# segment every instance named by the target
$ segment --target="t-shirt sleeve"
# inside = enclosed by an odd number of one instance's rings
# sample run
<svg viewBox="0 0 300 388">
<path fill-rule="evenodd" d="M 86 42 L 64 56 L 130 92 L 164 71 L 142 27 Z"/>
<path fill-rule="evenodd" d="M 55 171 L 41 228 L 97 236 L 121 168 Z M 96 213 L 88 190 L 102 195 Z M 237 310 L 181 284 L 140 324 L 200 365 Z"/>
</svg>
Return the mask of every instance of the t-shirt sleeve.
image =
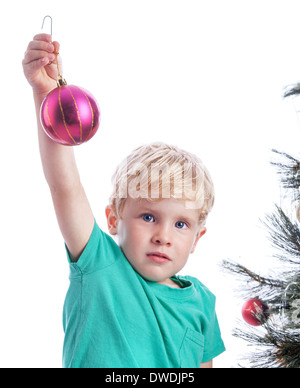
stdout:
<svg viewBox="0 0 300 388">
<path fill-rule="evenodd" d="M 115 241 L 111 237 L 101 230 L 95 219 L 93 230 L 89 240 L 84 250 L 76 263 L 73 262 L 66 244 L 65 245 L 66 250 L 71 272 L 71 276 L 76 276 L 76 274 L 87 274 L 102 269 L 111 265 L 123 255 L 122 251 Z"/>
<path fill-rule="evenodd" d="M 219 325 L 215 309 L 213 314 L 208 324 L 205 334 L 204 350 L 202 362 L 203 363 L 210 361 L 225 351 L 225 347 L 222 339 Z"/>
<path fill-rule="evenodd" d="M 196 278 L 188 277 L 192 280 L 198 291 L 202 301 L 202 310 L 204 317 L 202 329 L 202 333 L 204 337 L 204 349 L 202 363 L 204 363 L 212 360 L 226 350 L 223 342 L 216 312 L 216 298 L 214 294 L 202 283 Z"/>
</svg>

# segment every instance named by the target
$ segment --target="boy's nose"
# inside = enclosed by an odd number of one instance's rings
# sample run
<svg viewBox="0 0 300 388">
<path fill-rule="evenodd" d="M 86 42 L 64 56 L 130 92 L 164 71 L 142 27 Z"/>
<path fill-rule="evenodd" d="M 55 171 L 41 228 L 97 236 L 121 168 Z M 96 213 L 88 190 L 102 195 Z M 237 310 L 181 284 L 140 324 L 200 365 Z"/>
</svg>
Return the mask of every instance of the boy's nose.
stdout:
<svg viewBox="0 0 300 388">
<path fill-rule="evenodd" d="M 152 242 L 155 244 L 160 245 L 164 245 L 171 246 L 171 237 L 169 232 L 165 229 L 162 228 L 158 230 L 157 229 L 152 238 Z"/>
</svg>

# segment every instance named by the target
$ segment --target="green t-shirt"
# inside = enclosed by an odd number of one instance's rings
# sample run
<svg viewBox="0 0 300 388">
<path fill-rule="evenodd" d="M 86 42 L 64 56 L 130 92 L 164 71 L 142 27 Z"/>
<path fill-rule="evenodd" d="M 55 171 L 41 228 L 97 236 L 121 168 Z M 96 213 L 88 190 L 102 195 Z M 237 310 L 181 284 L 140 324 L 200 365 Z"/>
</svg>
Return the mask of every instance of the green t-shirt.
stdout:
<svg viewBox="0 0 300 388">
<path fill-rule="evenodd" d="M 221 336 L 215 310 L 215 297 L 203 284 L 193 277 L 185 276 L 177 276 L 172 279 L 179 282 L 182 288 L 173 288 L 143 279 L 132 267 L 114 240 L 100 229 L 95 221 L 93 232 L 87 245 L 77 263 L 72 263 L 68 254 L 70 269 L 70 286 L 64 303 L 63 323 L 65 334 L 63 357 L 63 367 L 68 368 L 162 368 L 199 367 L 201 363 L 209 361 L 225 350 Z"/>
</svg>

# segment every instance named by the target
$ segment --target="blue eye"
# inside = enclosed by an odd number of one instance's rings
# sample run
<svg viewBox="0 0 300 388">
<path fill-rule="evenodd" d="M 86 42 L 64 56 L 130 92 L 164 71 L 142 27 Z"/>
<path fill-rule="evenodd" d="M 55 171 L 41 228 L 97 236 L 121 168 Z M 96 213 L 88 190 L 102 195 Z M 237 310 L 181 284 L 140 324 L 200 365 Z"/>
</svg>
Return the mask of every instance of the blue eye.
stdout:
<svg viewBox="0 0 300 388">
<path fill-rule="evenodd" d="M 175 226 L 177 227 L 175 228 L 183 229 L 187 227 L 187 224 L 186 223 L 182 221 L 177 221 L 179 222 L 176 222 Z"/>
<path fill-rule="evenodd" d="M 148 214 L 144 214 L 142 217 L 144 221 L 149 222 L 154 222 L 154 217 L 152 215 Z"/>
</svg>

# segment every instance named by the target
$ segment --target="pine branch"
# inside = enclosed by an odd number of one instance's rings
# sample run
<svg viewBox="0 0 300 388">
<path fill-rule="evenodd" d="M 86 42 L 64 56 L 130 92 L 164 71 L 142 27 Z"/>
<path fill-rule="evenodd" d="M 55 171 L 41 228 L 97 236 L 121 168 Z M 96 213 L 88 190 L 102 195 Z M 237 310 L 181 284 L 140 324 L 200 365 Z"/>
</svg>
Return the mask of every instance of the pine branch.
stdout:
<svg viewBox="0 0 300 388">
<path fill-rule="evenodd" d="M 286 327 L 283 322 L 279 323 L 280 322 L 270 319 L 264 326 L 264 330 L 258 331 L 252 327 L 246 326 L 235 329 L 233 335 L 238 338 L 241 338 L 250 344 L 255 346 L 255 353 L 250 353 L 244 360 L 250 360 L 252 368 L 300 368 L 300 330 L 292 330 Z"/>
<path fill-rule="evenodd" d="M 285 263 L 289 263 L 295 265 L 300 265 L 300 231 L 298 225 L 293 223 L 280 207 L 276 205 L 276 211 L 274 214 L 266 216 L 266 222 L 262 221 L 269 231 L 269 238 L 274 247 L 283 253 L 273 255 Z"/>
<path fill-rule="evenodd" d="M 234 274 L 239 276 L 239 280 L 243 287 L 238 287 L 237 292 L 244 298 L 249 298 L 249 294 L 253 297 L 258 297 L 276 305 L 280 306 L 283 290 L 285 289 L 286 285 L 285 281 L 278 278 L 267 277 L 263 277 L 255 273 L 242 265 L 228 260 L 224 260 L 221 265 L 224 270 L 230 274 Z"/>
<path fill-rule="evenodd" d="M 287 87 L 285 92 L 284 93 L 283 97 L 286 98 L 291 96 L 295 96 L 299 94 L 300 94 L 300 83 L 299 83 L 297 84 L 296 84 L 292 86 Z"/>
<path fill-rule="evenodd" d="M 244 279 L 248 281 L 251 280 L 257 283 L 261 286 L 268 286 L 273 287 L 282 288 L 283 284 L 283 282 L 279 281 L 276 279 L 274 279 L 263 277 L 251 271 L 245 267 L 237 263 L 235 263 L 231 261 L 225 261 L 225 259 L 222 263 L 223 268 L 228 271 L 228 272 L 237 274 L 243 276 Z"/>
<path fill-rule="evenodd" d="M 273 149 L 272 152 L 282 156 L 283 160 L 280 162 L 271 162 L 271 166 L 272 165 L 277 167 L 277 173 L 280 177 L 281 183 L 283 188 L 288 189 L 292 189 L 295 199 L 300 200 L 300 193 L 299 189 L 300 185 L 300 161 L 296 159 L 290 155 Z"/>
<path fill-rule="evenodd" d="M 295 334 L 294 332 L 292 335 L 287 332 L 284 336 L 283 341 L 278 346 L 278 350 L 276 356 L 279 363 L 282 367 L 287 368 L 300 368 L 299 356 L 300 352 L 300 337 L 299 333 Z"/>
</svg>

